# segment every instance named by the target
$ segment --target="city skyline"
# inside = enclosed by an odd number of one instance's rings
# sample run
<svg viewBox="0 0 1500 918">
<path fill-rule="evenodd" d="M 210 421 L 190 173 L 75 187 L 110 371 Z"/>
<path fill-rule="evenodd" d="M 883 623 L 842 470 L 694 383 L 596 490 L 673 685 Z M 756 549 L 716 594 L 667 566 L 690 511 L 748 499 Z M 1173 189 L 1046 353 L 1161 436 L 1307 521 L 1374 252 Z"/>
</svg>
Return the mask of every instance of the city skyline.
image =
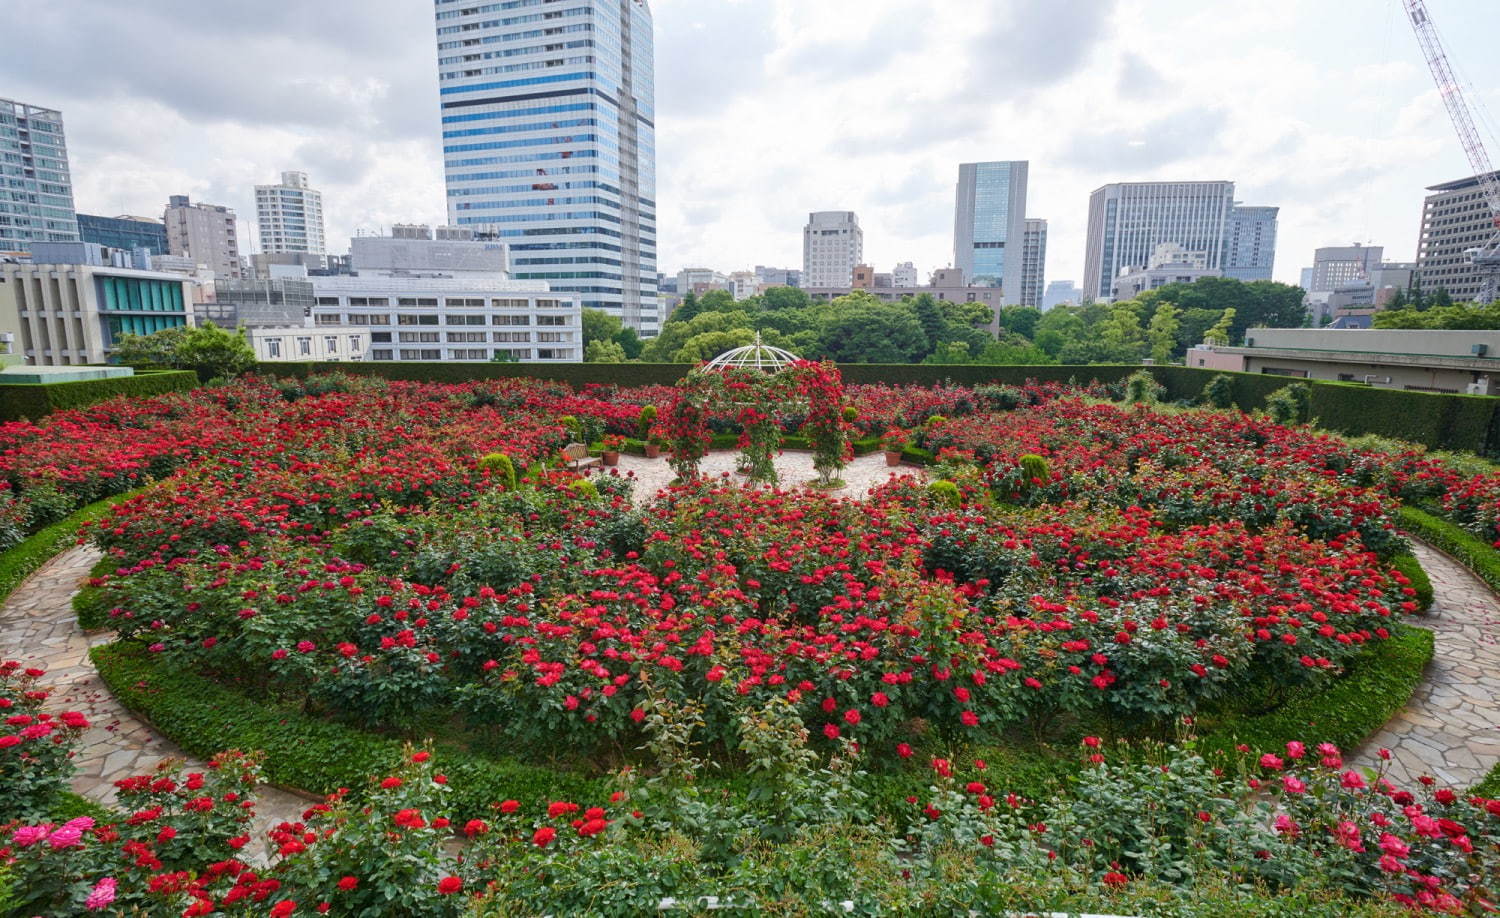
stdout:
<svg viewBox="0 0 1500 918">
<path fill-rule="evenodd" d="M 1315 248 L 1359 241 L 1383 245 L 1392 259 L 1414 259 L 1425 189 L 1469 174 L 1397 3 L 1372 0 L 1363 15 L 1287 0 L 1250 10 L 1207 11 L 1178 0 L 1076 0 L 1055 4 L 905 4 L 891 0 L 811 5 L 762 0 L 710 5 L 654 0 L 657 29 L 660 271 L 704 263 L 729 272 L 757 264 L 798 264 L 799 230 L 811 210 L 858 211 L 867 234 L 866 261 L 880 266 L 914 260 L 924 274 L 951 261 L 952 173 L 961 161 L 1029 159 L 1031 214 L 1049 219 L 1048 279 L 1082 279 L 1088 194 L 1104 184 L 1131 181 L 1235 180 L 1240 200 L 1282 207 L 1276 279 L 1294 283 Z M 175 0 L 150 0 L 129 9 L 82 0 L 35 9 L 12 24 L 17 40 L 0 69 L 0 94 L 64 112 L 77 206 L 84 213 L 157 215 L 174 192 L 252 214 L 254 186 L 285 170 L 308 171 L 324 192 L 331 251 L 357 231 L 412 221 L 446 223 L 429 5 L 333 0 L 313 29 L 284 1 L 225 11 L 212 21 L 186 18 Z M 1500 64 L 1485 53 L 1481 30 L 1465 26 L 1489 14 L 1480 0 L 1435 0 L 1433 10 L 1452 52 L 1490 110 L 1500 110 Z M 163 34 L 219 42 L 213 74 L 150 53 Z M 106 81 L 62 64 L 106 45 L 132 53 L 94 56 L 110 62 Z M 1161 47 L 1213 47 L 1212 55 L 1153 55 Z M 999 78 L 1013 88 L 1000 98 L 980 88 Z M 1317 39 L 1333 28 L 1342 36 L 1336 47 Z M 256 63 L 268 56 L 278 61 L 269 73 Z"/>
</svg>

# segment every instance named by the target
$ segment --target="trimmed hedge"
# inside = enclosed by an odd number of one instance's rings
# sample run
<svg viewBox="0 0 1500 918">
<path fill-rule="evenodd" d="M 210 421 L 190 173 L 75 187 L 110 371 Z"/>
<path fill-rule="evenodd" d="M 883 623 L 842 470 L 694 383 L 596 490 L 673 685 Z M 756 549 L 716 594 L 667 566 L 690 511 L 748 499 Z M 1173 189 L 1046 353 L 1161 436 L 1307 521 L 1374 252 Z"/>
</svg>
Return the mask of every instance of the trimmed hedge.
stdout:
<svg viewBox="0 0 1500 918">
<path fill-rule="evenodd" d="M 609 384 L 627 387 L 654 385 L 674 385 L 694 367 L 686 364 L 647 364 L 637 363 L 615 364 L 592 363 L 570 364 L 418 363 L 386 362 L 321 363 L 317 362 L 259 363 L 256 372 L 264 376 L 305 378 L 311 375 L 342 373 L 355 376 L 376 377 L 390 380 L 456 384 L 485 380 L 522 378 L 555 381 L 577 386 L 592 384 Z"/>
<path fill-rule="evenodd" d="M 1434 636 L 1429 630 L 1408 626 L 1398 626 L 1391 638 L 1375 645 L 1351 665 L 1343 677 L 1323 689 L 1298 691 L 1275 710 L 1264 715 L 1229 718 L 1198 744 L 1204 756 L 1232 760 L 1237 756 L 1236 746 L 1241 743 L 1257 751 L 1280 751 L 1289 740 L 1331 742 L 1347 752 L 1355 750 L 1408 703 L 1434 653 Z"/>
<path fill-rule="evenodd" d="M 304 714 L 296 708 L 252 700 L 212 680 L 160 664 L 144 648 L 116 643 L 93 648 L 90 655 L 102 678 L 120 702 L 191 754 L 205 759 L 227 749 L 266 750 L 263 778 L 273 785 L 326 796 L 342 787 L 361 789 L 370 778 L 390 773 L 401 761 L 404 743 Z M 488 815 L 490 803 L 513 797 L 534 809 L 556 799 L 595 801 L 607 798 L 606 780 L 482 755 L 440 742 L 435 745 L 454 790 L 453 809 L 464 818 Z"/>
<path fill-rule="evenodd" d="M 1439 394 L 1376 388 L 1350 383 L 1319 382 L 1312 385 L 1311 416 L 1322 428 L 1351 435 L 1372 433 L 1442 449 L 1483 453 L 1490 450 L 1489 433 L 1499 401 L 1493 397 Z"/>
<path fill-rule="evenodd" d="M 1402 526 L 1413 535 L 1452 556 L 1493 589 L 1500 591 L 1500 554 L 1492 546 L 1456 525 L 1413 506 L 1402 506 L 1400 513 Z"/>
<path fill-rule="evenodd" d="M 118 396 L 148 397 L 197 388 L 199 383 L 196 373 L 189 371 L 163 371 L 141 370 L 131 377 L 50 384 L 0 384 L 0 423 L 28 418 L 36 421 L 55 411 L 82 408 Z"/>
<path fill-rule="evenodd" d="M 1391 566 L 1411 581 L 1411 585 L 1416 591 L 1415 600 L 1421 613 L 1425 614 L 1430 610 L 1435 599 L 1434 589 L 1430 579 L 1415 555 L 1410 553 L 1402 553 L 1391 560 Z"/>
</svg>

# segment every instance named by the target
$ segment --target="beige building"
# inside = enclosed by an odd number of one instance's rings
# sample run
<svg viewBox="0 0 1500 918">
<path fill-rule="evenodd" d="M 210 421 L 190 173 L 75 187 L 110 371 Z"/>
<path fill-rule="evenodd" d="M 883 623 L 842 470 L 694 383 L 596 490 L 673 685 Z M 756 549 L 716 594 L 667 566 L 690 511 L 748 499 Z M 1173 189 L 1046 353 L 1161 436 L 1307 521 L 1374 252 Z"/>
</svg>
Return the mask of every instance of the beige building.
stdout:
<svg viewBox="0 0 1500 918">
<path fill-rule="evenodd" d="M 1432 194 L 1425 199 L 1416 269 L 1423 291 L 1430 294 L 1440 288 L 1445 289 L 1455 301 L 1469 301 L 1478 298 L 1483 284 L 1483 273 L 1472 263 L 1466 252 L 1483 246 L 1496 236 L 1498 216 L 1492 212 L 1477 176 L 1433 186 L 1428 189 Z"/>
<path fill-rule="evenodd" d="M 224 206 L 192 203 L 187 195 L 175 195 L 170 197 L 164 217 L 170 255 L 190 258 L 193 264 L 205 266 L 220 278 L 240 278 L 243 274 L 238 246 L 236 214 L 232 209 Z"/>
<path fill-rule="evenodd" d="M 125 334 L 148 335 L 160 330 L 193 324 L 193 303 L 188 281 L 180 275 L 89 265 L 52 265 L 0 264 L 0 332 L 13 334 L 12 353 L 24 355 L 29 366 L 70 366 L 106 363 L 116 341 Z"/>
<path fill-rule="evenodd" d="M 1485 395 L 1500 394 L 1500 331 L 1453 331 L 1350 329 L 1250 329 L 1244 347 L 1214 349 L 1218 352 L 1243 358 L 1245 372 L 1309 379 L 1363 383 L 1377 387 L 1431 392 Z M 1194 351 L 1189 352 L 1188 366 L 1194 366 Z"/>
</svg>

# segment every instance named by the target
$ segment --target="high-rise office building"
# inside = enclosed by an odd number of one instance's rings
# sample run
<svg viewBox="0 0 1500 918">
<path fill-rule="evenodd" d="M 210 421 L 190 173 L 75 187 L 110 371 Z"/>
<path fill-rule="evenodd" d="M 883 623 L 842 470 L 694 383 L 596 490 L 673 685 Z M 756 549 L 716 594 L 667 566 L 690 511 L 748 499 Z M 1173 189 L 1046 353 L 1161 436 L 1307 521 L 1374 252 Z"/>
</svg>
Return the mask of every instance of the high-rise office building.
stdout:
<svg viewBox="0 0 1500 918">
<path fill-rule="evenodd" d="M 961 164 L 956 195 L 955 219 L 954 266 L 962 271 L 967 282 L 974 284 L 1016 288 L 1023 274 L 1029 163 L 1024 160 Z M 1004 289 L 1006 301 L 1019 301 L 1018 289 Z"/>
<path fill-rule="evenodd" d="M 322 192 L 311 189 L 307 173 L 283 171 L 280 185 L 256 185 L 257 220 L 259 229 L 261 252 L 268 255 L 305 255 L 321 259 L 326 253 Z"/>
<path fill-rule="evenodd" d="M 1025 227 L 1021 279 L 1019 288 L 1014 297 L 1007 289 L 1007 304 L 1027 306 L 1040 309 L 1044 300 L 1048 225 L 1045 219 L 1026 219 Z"/>
<path fill-rule="evenodd" d="M 516 279 L 547 281 L 555 291 L 578 295 L 584 307 L 605 310 L 648 336 L 658 333 L 661 321 L 657 284 L 653 15 L 646 0 L 576 0 L 566 5 L 529 0 L 481 5 L 435 0 L 449 223 L 470 228 L 509 244 Z"/>
<path fill-rule="evenodd" d="M 151 218 L 128 216 L 109 217 L 83 214 L 77 214 L 81 241 L 126 250 L 147 249 L 151 255 L 169 255 L 166 229 L 163 221 Z"/>
<path fill-rule="evenodd" d="M 1484 277 L 1470 262 L 1467 251 L 1483 246 L 1496 236 L 1496 215 L 1490 209 L 1476 176 L 1432 186 L 1427 190 L 1433 193 L 1425 199 L 1417 259 L 1416 278 L 1426 294 L 1443 288 L 1456 301 L 1469 301 L 1479 297 Z"/>
<path fill-rule="evenodd" d="M 1243 281 L 1270 281 L 1273 275 L 1278 224 L 1279 207 L 1255 206 L 1251 207 L 1236 205 L 1231 211 L 1226 225 L 1222 268 L 1225 276 Z"/>
<path fill-rule="evenodd" d="M 61 112 L 0 98 L 0 253 L 27 254 L 33 242 L 63 242 L 80 241 L 62 116 Z"/>
<path fill-rule="evenodd" d="M 164 216 L 168 246 L 168 254 L 192 259 L 195 264 L 205 265 L 219 278 L 241 278 L 243 273 L 238 244 L 236 214 L 232 209 L 221 205 L 193 204 L 188 195 L 174 195 L 169 197 L 169 203 Z"/>
<path fill-rule="evenodd" d="M 1187 251 L 1208 253 L 1205 268 L 1245 279 L 1269 279 L 1274 263 L 1277 208 L 1239 207 L 1236 203 L 1234 182 L 1215 181 L 1211 182 L 1157 182 L 1109 184 L 1097 190 L 1091 195 L 1083 293 L 1090 299 L 1109 299 L 1115 279 L 1125 270 L 1148 268 L 1158 246 L 1172 243 Z"/>
<path fill-rule="evenodd" d="M 1327 293 L 1349 284 L 1370 282 L 1371 274 L 1379 269 L 1383 262 L 1383 246 L 1365 246 L 1357 243 L 1351 246 L 1327 247 L 1317 249 L 1306 289 L 1308 293 Z"/>
<path fill-rule="evenodd" d="M 809 288 L 833 288 L 852 287 L 854 268 L 863 263 L 863 233 L 855 213 L 844 211 L 812 212 L 804 229 L 804 253 L 803 286 Z"/>
</svg>

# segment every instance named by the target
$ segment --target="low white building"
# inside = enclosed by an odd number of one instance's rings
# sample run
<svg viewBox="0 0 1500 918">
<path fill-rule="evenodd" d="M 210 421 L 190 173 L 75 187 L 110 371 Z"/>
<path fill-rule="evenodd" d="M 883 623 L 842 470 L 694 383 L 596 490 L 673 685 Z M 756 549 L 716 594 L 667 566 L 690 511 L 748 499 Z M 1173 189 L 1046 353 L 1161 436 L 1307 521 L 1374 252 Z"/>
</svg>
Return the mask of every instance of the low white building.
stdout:
<svg viewBox="0 0 1500 918">
<path fill-rule="evenodd" d="M 365 330 L 308 327 L 310 326 L 251 326 L 244 330 L 259 362 L 351 362 L 367 360 L 370 349 L 370 333 Z"/>
<path fill-rule="evenodd" d="M 378 361 L 434 362 L 438 361 L 487 362 L 500 355 L 522 362 L 582 362 L 583 356 L 581 304 L 575 295 L 551 292 L 545 282 L 513 280 L 502 276 L 418 277 L 362 276 L 311 277 L 315 295 L 311 332 L 343 339 L 333 344 L 352 350 L 351 340 L 354 335 L 367 336 L 366 360 Z M 294 341 L 296 353 L 279 359 L 301 360 L 302 341 Z M 313 351 L 328 342 L 312 341 Z"/>
<path fill-rule="evenodd" d="M 1378 329 L 1361 330 L 1253 328 L 1247 331 L 1244 347 L 1215 348 L 1218 353 L 1243 359 L 1245 372 L 1294 378 L 1362 383 L 1376 387 L 1428 392 L 1491 395 L 1500 391 L 1500 330 L 1412 330 Z"/>
</svg>

